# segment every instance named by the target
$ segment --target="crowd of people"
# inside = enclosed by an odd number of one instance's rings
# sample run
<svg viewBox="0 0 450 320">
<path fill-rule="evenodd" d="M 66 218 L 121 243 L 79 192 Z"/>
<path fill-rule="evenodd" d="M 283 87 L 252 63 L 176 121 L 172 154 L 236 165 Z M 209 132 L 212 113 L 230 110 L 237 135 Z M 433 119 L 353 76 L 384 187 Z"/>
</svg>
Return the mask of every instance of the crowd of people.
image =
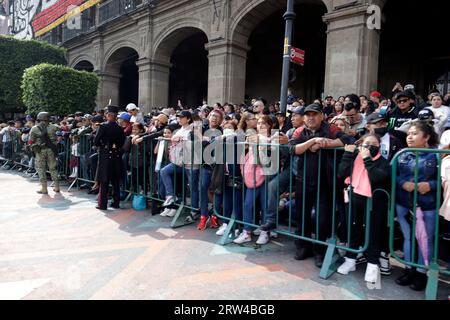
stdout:
<svg viewBox="0 0 450 320">
<path fill-rule="evenodd" d="M 102 193 L 99 182 L 99 148 L 96 137 L 102 125 L 116 121 L 123 131 L 123 144 L 119 145 L 123 170 L 117 170 L 120 180 L 120 193 L 115 187 L 114 198 L 123 200 L 129 191 L 161 199 L 151 202 L 151 211 L 165 217 L 174 217 L 184 194 L 188 193 L 192 219 L 198 220 L 198 229 L 202 231 L 210 227 L 220 236 L 224 235 L 229 218 L 234 215 L 243 226 L 233 241 L 237 244 L 252 242 L 255 235 L 257 245 L 266 245 L 275 235 L 283 216 L 288 216 L 289 224 L 295 225 L 297 234 L 295 259 L 304 260 L 313 256 L 317 267 L 322 267 L 326 248 L 323 244 L 336 230 L 340 243 L 349 246 L 344 261 L 337 271 L 344 276 L 356 270 L 357 265 L 367 262 L 365 281 L 375 284 L 382 275 L 391 275 L 387 227 L 389 195 L 391 188 L 391 164 L 396 154 L 402 151 L 397 160 L 395 182 L 395 198 L 396 216 L 402 235 L 404 261 L 428 266 L 435 254 L 434 250 L 436 221 L 441 216 L 443 240 L 450 241 L 450 154 L 438 154 L 432 150 L 450 149 L 450 94 L 444 97 L 437 91 L 431 92 L 425 100 L 416 95 L 412 85 L 403 87 L 398 83 L 386 97 L 374 90 L 368 96 L 351 94 L 337 98 L 329 96 L 323 100 L 317 99 L 309 104 L 289 92 L 287 112 L 281 112 L 279 103 L 268 104 L 263 98 L 254 99 L 249 105 L 217 104 L 212 106 L 164 108 L 145 116 L 135 104 L 129 103 L 123 111 L 106 118 L 104 110 L 88 114 L 78 113 L 62 117 L 54 116 L 52 120 L 59 128 L 57 134 L 59 173 L 65 172 L 68 179 L 82 178 L 91 194 Z M 36 124 L 32 116 L 25 119 L 0 124 L 0 138 L 3 158 L 10 159 L 21 152 L 19 162 L 33 167 L 33 152 L 27 148 L 30 129 Z M 419 291 L 425 289 L 427 278 L 425 269 L 406 266 L 403 275 L 396 280 L 397 284 Z M 416 236 L 411 217 L 422 220 L 427 236 L 416 257 L 412 255 L 412 239 Z M 213 150 L 211 160 L 193 161 L 198 150 Z M 442 181 L 443 202 L 438 204 L 438 181 Z M 221 142 L 226 142 L 225 155 L 219 153 Z M 370 225 L 366 219 L 368 203 L 372 208 L 369 215 Z M 407 149 L 429 149 L 429 152 L 415 152 Z M 366 226 L 370 229 L 369 238 L 364 235 Z M 367 251 L 358 254 L 367 241 Z M 118 200 L 114 200 L 113 207 L 118 207 Z M 278 167 L 273 170 L 273 159 Z"/>
</svg>

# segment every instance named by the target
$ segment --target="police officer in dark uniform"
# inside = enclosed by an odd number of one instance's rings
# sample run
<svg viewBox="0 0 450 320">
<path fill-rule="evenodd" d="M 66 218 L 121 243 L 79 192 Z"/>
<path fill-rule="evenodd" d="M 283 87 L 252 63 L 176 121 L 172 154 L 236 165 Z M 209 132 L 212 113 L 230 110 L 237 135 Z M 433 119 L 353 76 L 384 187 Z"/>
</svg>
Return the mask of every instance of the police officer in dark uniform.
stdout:
<svg viewBox="0 0 450 320">
<path fill-rule="evenodd" d="M 102 210 L 107 210 L 107 199 L 109 183 L 111 182 L 113 187 L 113 200 L 111 207 L 119 209 L 120 195 L 120 180 L 122 176 L 122 170 L 124 170 L 122 163 L 122 155 L 121 150 L 125 140 L 125 135 L 123 129 L 116 123 L 119 107 L 111 105 L 107 107 L 107 115 L 106 113 L 107 122 L 101 125 L 94 140 L 94 144 L 98 149 L 99 157 L 98 161 L 97 178 L 100 184 L 97 209 Z"/>
</svg>

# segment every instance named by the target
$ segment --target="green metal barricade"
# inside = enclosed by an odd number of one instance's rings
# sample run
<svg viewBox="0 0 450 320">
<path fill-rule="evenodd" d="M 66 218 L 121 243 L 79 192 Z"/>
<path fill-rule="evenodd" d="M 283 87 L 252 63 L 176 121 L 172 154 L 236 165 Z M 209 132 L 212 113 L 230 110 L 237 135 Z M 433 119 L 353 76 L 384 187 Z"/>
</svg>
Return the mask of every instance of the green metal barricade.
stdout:
<svg viewBox="0 0 450 320">
<path fill-rule="evenodd" d="M 390 248 L 391 254 L 396 260 L 409 267 L 418 268 L 428 271 L 428 280 L 426 290 L 426 300 L 435 300 L 437 296 L 438 283 L 440 274 L 450 275 L 450 270 L 439 264 L 438 256 L 439 252 L 439 221 L 440 217 L 439 213 L 442 202 L 442 189 L 441 168 L 442 160 L 441 155 L 450 155 L 450 150 L 424 149 L 405 149 L 396 154 L 392 161 L 392 188 L 391 193 L 392 199 L 389 210 L 390 236 Z M 418 198 L 419 167 L 420 155 L 435 154 L 437 163 L 436 172 L 437 183 L 436 186 L 435 198 L 436 208 L 434 220 L 435 220 L 435 231 L 433 235 L 433 254 L 428 265 L 418 263 L 415 258 L 419 250 L 419 241 L 416 237 L 418 222 L 416 212 L 419 207 Z M 412 223 L 410 232 L 411 236 L 411 261 L 407 261 L 396 253 L 394 249 L 394 223 L 396 215 L 396 197 L 400 186 L 396 183 L 398 178 L 399 160 L 401 156 L 408 153 L 414 155 L 416 159 L 416 163 L 414 171 L 414 181 L 412 181 L 415 185 L 411 207 L 409 208 L 412 219 Z"/>
</svg>

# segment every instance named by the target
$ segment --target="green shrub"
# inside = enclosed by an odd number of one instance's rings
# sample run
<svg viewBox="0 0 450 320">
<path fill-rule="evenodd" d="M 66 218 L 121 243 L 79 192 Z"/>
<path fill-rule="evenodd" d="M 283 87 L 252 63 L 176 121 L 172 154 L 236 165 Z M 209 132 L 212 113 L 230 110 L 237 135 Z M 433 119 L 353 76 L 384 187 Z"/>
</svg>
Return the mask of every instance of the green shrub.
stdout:
<svg viewBox="0 0 450 320">
<path fill-rule="evenodd" d="M 21 83 L 24 70 L 32 66 L 43 63 L 49 63 L 63 65 L 67 64 L 65 56 L 66 52 L 65 49 L 51 45 L 45 42 L 33 40 L 20 40 L 10 37 L 0 36 L 0 113 L 11 112 L 23 112 L 25 107 L 22 101 Z"/>
<path fill-rule="evenodd" d="M 83 71 L 78 71 L 65 66 L 45 64 L 41 64 L 25 70 L 22 83 L 23 97 L 23 101 L 27 108 L 27 113 L 32 114 L 36 114 L 42 111 L 47 111 L 54 115 L 67 115 L 79 111 L 87 113 L 91 113 L 95 107 L 95 99 L 97 94 L 98 78 L 96 74 Z"/>
</svg>

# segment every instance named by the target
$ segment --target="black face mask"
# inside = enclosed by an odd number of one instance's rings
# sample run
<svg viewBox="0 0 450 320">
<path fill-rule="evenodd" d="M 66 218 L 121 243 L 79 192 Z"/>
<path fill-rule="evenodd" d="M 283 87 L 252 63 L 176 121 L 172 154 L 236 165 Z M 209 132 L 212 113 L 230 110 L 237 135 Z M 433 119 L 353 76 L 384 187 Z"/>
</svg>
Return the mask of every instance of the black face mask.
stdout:
<svg viewBox="0 0 450 320">
<path fill-rule="evenodd" d="M 385 136 L 388 132 L 388 128 L 386 127 L 382 128 L 378 128 L 374 130 L 374 133 L 377 135 L 381 137 Z"/>
<path fill-rule="evenodd" d="M 374 158 L 378 155 L 380 151 L 380 147 L 372 146 L 369 147 L 370 153 L 372 158 Z"/>
</svg>

